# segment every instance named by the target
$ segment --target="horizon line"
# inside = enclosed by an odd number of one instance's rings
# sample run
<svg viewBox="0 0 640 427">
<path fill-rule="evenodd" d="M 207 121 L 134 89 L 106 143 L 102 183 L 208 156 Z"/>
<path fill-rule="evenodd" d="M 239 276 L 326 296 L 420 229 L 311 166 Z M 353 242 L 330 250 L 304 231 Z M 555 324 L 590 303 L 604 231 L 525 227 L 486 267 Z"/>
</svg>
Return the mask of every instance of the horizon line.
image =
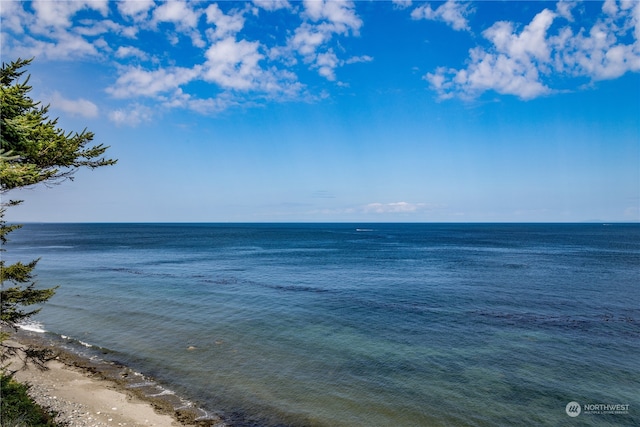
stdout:
<svg viewBox="0 0 640 427">
<path fill-rule="evenodd" d="M 640 224 L 640 220 L 615 220 L 611 221 L 603 220 L 585 220 L 583 221 L 7 221 L 8 224 L 111 224 L 222 224 L 220 225 L 229 224 L 604 224 Z"/>
</svg>

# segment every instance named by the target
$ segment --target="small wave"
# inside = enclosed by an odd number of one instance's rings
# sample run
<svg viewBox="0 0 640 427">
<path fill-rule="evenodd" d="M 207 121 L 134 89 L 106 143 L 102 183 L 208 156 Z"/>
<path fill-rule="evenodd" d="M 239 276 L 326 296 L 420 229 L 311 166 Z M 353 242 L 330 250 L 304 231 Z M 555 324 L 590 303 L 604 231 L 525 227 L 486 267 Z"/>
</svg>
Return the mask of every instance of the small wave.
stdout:
<svg viewBox="0 0 640 427">
<path fill-rule="evenodd" d="M 32 332 L 41 333 L 45 333 L 47 332 L 42 324 L 37 322 L 30 322 L 26 323 L 17 325 L 20 329 Z"/>
<path fill-rule="evenodd" d="M 181 406 L 177 406 L 174 408 L 176 411 L 181 410 L 191 409 L 194 408 L 194 404 L 191 402 L 188 401 L 184 402 Z"/>
<path fill-rule="evenodd" d="M 134 383 L 129 384 L 125 387 L 130 388 L 137 388 L 150 387 L 155 386 L 155 382 L 149 381 L 142 381 L 144 382 Z"/>
<path fill-rule="evenodd" d="M 62 335 L 61 333 L 60 338 L 71 342 L 76 343 L 87 348 L 94 348 L 94 345 L 88 343 L 71 337 L 66 335 Z"/>
<path fill-rule="evenodd" d="M 356 232 L 370 232 L 374 231 L 373 229 L 365 228 L 356 228 Z"/>
<path fill-rule="evenodd" d="M 194 419 L 194 421 L 218 421 L 211 427 L 228 427 L 228 426 L 224 421 L 220 420 L 220 417 L 215 414 L 208 412 L 199 407 L 198 411 L 203 414 L 199 416 Z"/>
<path fill-rule="evenodd" d="M 175 395 L 175 392 L 166 389 L 162 389 L 162 391 L 158 393 L 152 394 L 148 394 L 147 397 L 155 397 L 171 395 Z M 158 386 L 156 385 L 156 387 L 160 387 Z"/>
</svg>

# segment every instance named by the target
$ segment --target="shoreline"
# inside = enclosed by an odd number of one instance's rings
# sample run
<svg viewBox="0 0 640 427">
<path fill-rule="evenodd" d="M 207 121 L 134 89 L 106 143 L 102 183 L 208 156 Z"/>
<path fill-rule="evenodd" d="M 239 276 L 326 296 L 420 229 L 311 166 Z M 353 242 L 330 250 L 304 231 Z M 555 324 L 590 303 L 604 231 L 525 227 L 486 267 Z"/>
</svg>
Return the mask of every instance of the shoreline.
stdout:
<svg viewBox="0 0 640 427">
<path fill-rule="evenodd" d="M 55 340 L 36 332 L 21 330 L 13 334 L 9 341 L 20 346 L 31 345 L 35 347 L 49 349 L 54 352 L 55 357 L 45 364 L 48 369 L 43 371 L 31 364 L 15 373 L 14 379 L 30 386 L 28 393 L 36 403 L 58 413 L 56 421 L 65 423 L 69 427 L 153 426 L 158 427 L 229 427 L 222 418 L 214 414 L 210 414 L 176 395 L 151 379 L 118 363 L 92 357 L 88 358 L 56 344 Z M 12 357 L 10 369 L 14 370 L 20 367 L 22 362 Z"/>
</svg>

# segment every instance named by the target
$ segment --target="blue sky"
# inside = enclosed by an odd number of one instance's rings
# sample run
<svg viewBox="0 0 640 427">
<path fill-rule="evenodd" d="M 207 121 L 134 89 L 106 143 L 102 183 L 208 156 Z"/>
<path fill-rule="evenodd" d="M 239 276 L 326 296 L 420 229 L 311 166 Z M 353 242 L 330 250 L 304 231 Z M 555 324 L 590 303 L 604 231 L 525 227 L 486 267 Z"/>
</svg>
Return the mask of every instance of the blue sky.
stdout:
<svg viewBox="0 0 640 427">
<path fill-rule="evenodd" d="M 2 61 L 35 56 L 30 68 L 33 97 L 51 105 L 51 113 L 66 130 L 90 129 L 96 133 L 96 141 L 111 146 L 108 154 L 120 160 L 115 167 L 78 172 L 74 181 L 50 188 L 40 187 L 8 194 L 26 201 L 6 213 L 9 220 L 26 221 L 375 222 L 379 221 L 456 222 L 636 221 L 640 219 L 640 5 L 637 1 L 575 2 L 539 2 L 293 1 L 281 0 L 244 2 L 65 1 L 8 2 L 1 1 Z"/>
</svg>

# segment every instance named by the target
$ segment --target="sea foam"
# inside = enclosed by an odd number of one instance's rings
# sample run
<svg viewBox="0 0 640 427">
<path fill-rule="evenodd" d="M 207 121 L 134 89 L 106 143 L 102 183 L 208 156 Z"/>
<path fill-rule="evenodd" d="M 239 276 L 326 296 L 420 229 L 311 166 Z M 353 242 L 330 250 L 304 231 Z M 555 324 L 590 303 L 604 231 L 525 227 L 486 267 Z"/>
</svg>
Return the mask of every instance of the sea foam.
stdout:
<svg viewBox="0 0 640 427">
<path fill-rule="evenodd" d="M 47 332 L 44 328 L 44 324 L 37 322 L 24 322 L 26 323 L 18 324 L 18 326 L 20 329 L 32 332 L 39 333 L 43 333 Z"/>
</svg>

